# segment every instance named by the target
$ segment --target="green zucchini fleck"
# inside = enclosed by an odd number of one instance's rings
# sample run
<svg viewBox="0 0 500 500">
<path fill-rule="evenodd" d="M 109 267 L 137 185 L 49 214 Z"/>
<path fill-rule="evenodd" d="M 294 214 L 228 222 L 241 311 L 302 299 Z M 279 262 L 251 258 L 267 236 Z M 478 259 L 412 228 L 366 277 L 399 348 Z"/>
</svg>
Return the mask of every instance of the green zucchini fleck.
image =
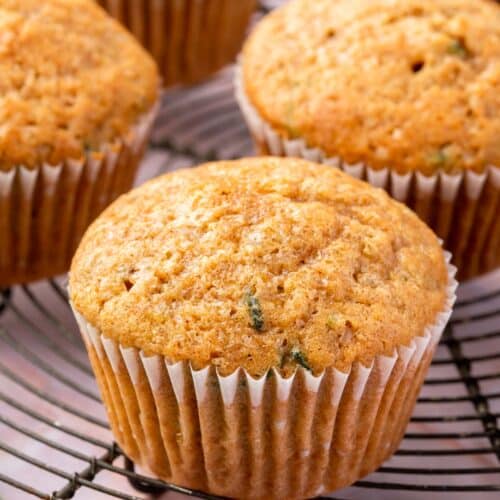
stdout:
<svg viewBox="0 0 500 500">
<path fill-rule="evenodd" d="M 292 358 L 296 363 L 304 368 L 309 371 L 312 371 L 312 369 L 308 362 L 306 356 L 299 348 L 295 347 L 290 352 Z"/>
<path fill-rule="evenodd" d="M 430 165 L 438 167 L 442 167 L 447 163 L 448 159 L 448 157 L 446 153 L 443 149 L 439 149 L 434 151 L 428 155 L 427 160 Z"/>
<path fill-rule="evenodd" d="M 84 142 L 83 145 L 83 151 L 85 156 L 89 156 L 92 152 L 92 147 L 90 143 L 88 142 Z"/>
<path fill-rule="evenodd" d="M 326 321 L 326 326 L 330 329 L 334 329 L 337 327 L 342 326 L 346 323 L 341 315 L 336 313 L 331 313 L 328 317 Z"/>
<path fill-rule="evenodd" d="M 460 58 L 465 59 L 469 54 L 469 52 L 463 41 L 459 39 L 454 39 L 450 44 L 447 49 L 447 52 L 452 55 L 454 55 Z"/>
<path fill-rule="evenodd" d="M 250 323 L 253 329 L 260 332 L 263 331 L 264 326 L 264 322 L 263 315 L 260 303 L 258 299 L 255 295 L 250 292 L 246 292 L 244 296 L 244 301 L 247 307 L 248 312 L 250 317 Z"/>
</svg>

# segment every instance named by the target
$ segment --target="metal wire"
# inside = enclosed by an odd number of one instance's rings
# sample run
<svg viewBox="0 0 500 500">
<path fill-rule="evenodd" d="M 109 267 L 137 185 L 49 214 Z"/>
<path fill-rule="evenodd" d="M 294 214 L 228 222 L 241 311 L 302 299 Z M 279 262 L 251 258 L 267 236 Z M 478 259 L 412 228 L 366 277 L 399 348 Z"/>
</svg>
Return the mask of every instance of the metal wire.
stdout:
<svg viewBox="0 0 500 500">
<path fill-rule="evenodd" d="M 123 453 L 112 441 L 97 438 L 92 434 L 50 418 L 12 395 L 0 389 L 0 402 L 6 407 L 62 433 L 58 440 L 51 439 L 12 418 L 0 413 L 0 424 L 30 439 L 88 464 L 80 472 L 62 470 L 1 441 L 0 451 L 66 480 L 68 484 L 53 493 L 44 492 L 18 478 L 0 474 L 0 481 L 39 498 L 69 498 L 80 488 L 89 488 L 116 498 L 137 498 L 134 494 L 99 484 L 93 480 L 103 470 L 129 479 L 134 487 L 145 493 L 157 493 L 167 488 L 193 496 L 204 498 L 215 498 L 205 494 L 177 487 L 136 473 L 132 464 L 127 458 L 123 467 L 114 464 Z M 419 415 L 412 418 L 412 422 L 429 422 L 447 423 L 472 421 L 480 424 L 483 430 L 448 432 L 407 432 L 404 443 L 443 440 L 482 441 L 484 446 L 463 446 L 456 448 L 429 445 L 419 448 L 404 446 L 396 453 L 396 457 L 457 457 L 494 455 L 499 461 L 500 447 L 497 419 L 500 415 L 489 408 L 491 401 L 500 398 L 497 392 L 483 393 L 479 385 L 480 381 L 500 378 L 497 372 L 475 376 L 470 370 L 475 360 L 481 360 L 492 355 L 466 356 L 461 344 L 492 339 L 491 333 L 458 338 L 454 331 L 457 325 L 468 324 L 486 316 L 482 313 L 469 315 L 469 322 L 462 319 L 451 321 L 441 344 L 450 354 L 450 359 L 443 360 L 457 368 L 458 377 L 429 378 L 427 386 L 445 386 L 449 384 L 463 384 L 468 394 L 461 396 L 428 396 L 419 398 L 419 404 L 423 409 L 427 404 L 452 405 L 465 400 L 473 405 L 475 413 L 448 416 L 443 408 L 442 415 Z M 363 480 L 356 487 L 374 489 L 386 489 L 406 491 L 491 492 L 500 491 L 500 466 L 468 467 L 420 467 L 396 465 L 388 465 L 380 468 L 378 472 L 396 477 L 409 476 L 432 478 L 433 482 L 418 484 L 395 481 Z M 45 349 L 53 351 L 55 344 L 50 336 L 53 332 L 70 334 L 78 339 L 75 327 L 64 324 L 58 315 L 46 307 L 37 292 L 36 285 L 2 291 L 0 308 L 3 312 L 2 319 L 10 317 L 21 330 L 28 330 L 31 336 L 35 335 Z M 95 393 L 87 389 L 80 375 L 72 378 L 53 369 L 43 357 L 25 345 L 26 339 L 18 336 L 0 321 L 1 337 L 17 355 L 42 373 L 44 378 L 62 383 L 84 399 L 95 400 Z M 106 430 L 106 422 L 76 405 L 69 404 L 39 388 L 24 376 L 0 361 L 0 374 L 29 393 L 33 397 L 44 401 L 60 413 L 63 420 L 65 414 Z M 102 455 L 87 454 L 65 443 L 65 435 L 104 450 Z M 465 307 L 479 304 L 483 306 L 498 297 L 498 293 L 489 293 L 482 297 L 457 304 L 457 317 Z M 467 477 L 487 475 L 491 480 L 473 484 L 447 484 L 446 477 Z M 64 288 L 54 279 L 48 283 L 53 297 L 67 308 Z M 32 321 L 30 311 L 24 312 L 18 304 L 21 300 L 26 301 L 43 316 L 43 321 Z M 86 377 L 89 367 L 85 362 L 79 362 L 75 369 Z M 489 311 L 487 317 L 500 319 L 500 311 Z M 59 357 L 66 355 L 67 351 L 55 349 Z M 71 346 L 83 348 L 80 342 L 70 342 Z M 435 485 L 436 478 L 443 479 Z"/>
</svg>

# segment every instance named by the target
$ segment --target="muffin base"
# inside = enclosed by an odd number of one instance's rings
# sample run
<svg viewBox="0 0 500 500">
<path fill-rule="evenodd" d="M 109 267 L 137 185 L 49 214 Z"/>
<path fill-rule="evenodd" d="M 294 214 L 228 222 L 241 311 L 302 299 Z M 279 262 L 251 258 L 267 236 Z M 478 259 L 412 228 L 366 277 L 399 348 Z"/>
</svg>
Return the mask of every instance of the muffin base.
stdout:
<svg viewBox="0 0 500 500">
<path fill-rule="evenodd" d="M 168 86 L 178 83 L 194 83 L 208 76 L 235 59 L 242 44 L 250 17 L 256 6 L 256 0 L 165 0 L 160 2 L 153 0 L 99 0 L 100 4 L 114 17 L 127 27 L 153 56 L 158 64 L 162 73 L 164 84 Z"/>
<path fill-rule="evenodd" d="M 458 268 L 458 279 L 463 280 L 468 279 L 500 267 L 500 221 L 497 215 L 500 211 L 500 167 L 491 165 L 481 174 L 470 171 L 459 174 L 447 174 L 443 170 L 432 176 L 426 176 L 418 172 L 399 174 L 389 169 L 374 169 L 364 163 L 350 164 L 337 157 L 328 157 L 321 149 L 308 147 L 304 139 L 289 140 L 284 138 L 265 121 L 251 103 L 245 92 L 240 66 L 236 69 L 235 84 L 236 96 L 259 153 L 265 155 L 299 157 L 312 161 L 328 164 L 341 169 L 348 174 L 385 190 L 394 198 L 410 207 L 444 242 L 444 247 L 453 254 L 453 262 Z"/>
<path fill-rule="evenodd" d="M 305 498 L 344 487 L 378 468 L 399 446 L 436 346 L 451 313 L 457 284 L 454 279 L 455 267 L 448 265 L 449 282 L 445 306 L 433 324 L 407 346 L 398 346 L 391 356 L 376 356 L 369 367 L 355 362 L 347 373 L 331 368 L 316 376 L 300 367 L 286 380 L 274 368 L 260 379 L 255 379 L 242 369 L 222 377 L 212 365 L 196 371 L 186 362 L 173 363 L 161 355 L 150 356 L 132 347 L 127 347 L 103 336 L 78 313 L 74 310 L 108 414 L 114 434 L 120 446 L 131 459 L 164 480 L 183 486 L 229 497 L 258 499 Z"/>
<path fill-rule="evenodd" d="M 33 169 L 20 166 L 0 173 L 0 272 L 0 286 L 31 281 L 65 272 L 68 268 L 73 254 L 87 227 L 103 209 L 121 194 L 129 190 L 132 186 L 137 169 L 144 152 L 158 108 L 158 104 L 143 116 L 124 138 L 112 144 L 105 145 L 100 152 L 91 153 L 81 160 L 69 160 L 54 166 L 45 164 Z"/>
</svg>

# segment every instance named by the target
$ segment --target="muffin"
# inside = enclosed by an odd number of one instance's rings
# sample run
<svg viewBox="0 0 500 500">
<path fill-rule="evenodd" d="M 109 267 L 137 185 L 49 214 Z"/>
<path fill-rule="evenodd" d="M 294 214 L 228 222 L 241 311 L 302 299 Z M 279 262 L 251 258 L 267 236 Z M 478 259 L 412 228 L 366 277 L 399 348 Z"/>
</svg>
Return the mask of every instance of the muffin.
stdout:
<svg viewBox="0 0 500 500">
<path fill-rule="evenodd" d="M 500 5 L 488 0 L 411 0 L 400 2 L 389 0 L 316 0 L 294 0 L 264 19 L 245 45 L 237 85 L 240 103 L 261 152 L 279 155 L 298 156 L 340 167 L 348 173 L 385 189 L 395 198 L 411 207 L 438 235 L 452 254 L 461 278 L 468 278 L 500 266 L 500 225 L 498 217 L 500 180 Z"/>
<path fill-rule="evenodd" d="M 295 159 L 256 158 L 210 164 L 161 176 L 115 201 L 89 228 L 73 260 L 70 275 L 70 297 L 117 440 L 126 455 L 161 478 L 180 485 L 234 498 L 304 498 L 342 487 L 377 468 L 398 447 L 435 347 L 451 311 L 456 283 L 436 236 L 408 209 L 383 192 L 330 167 Z"/>
<path fill-rule="evenodd" d="M 256 0 L 161 0 L 157 1 L 143 0 L 99 0 L 100 4 L 112 15 L 123 23 L 151 53 L 158 64 L 163 76 L 163 82 L 167 86 L 179 83 L 194 83 L 208 76 L 233 60 L 240 49 L 250 17 L 256 6 Z"/>
<path fill-rule="evenodd" d="M 90 222 L 116 197 L 130 188 L 147 140 L 157 106 L 159 79 L 154 62 L 132 37 L 100 8 L 86 0 L 1 0 L 0 9 L 0 286 L 42 278 L 66 271 L 80 239 Z"/>
</svg>

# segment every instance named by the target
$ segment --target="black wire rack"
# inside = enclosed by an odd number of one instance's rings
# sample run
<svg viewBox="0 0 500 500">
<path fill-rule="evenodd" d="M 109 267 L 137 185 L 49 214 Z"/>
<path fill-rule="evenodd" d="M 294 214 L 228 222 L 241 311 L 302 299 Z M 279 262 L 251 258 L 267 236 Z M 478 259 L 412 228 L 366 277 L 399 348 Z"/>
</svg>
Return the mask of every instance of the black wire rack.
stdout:
<svg viewBox="0 0 500 500">
<path fill-rule="evenodd" d="M 208 499 L 215 497 L 162 482 L 138 471 L 113 440 L 82 342 L 68 306 L 65 276 L 0 291 L 0 500 L 14 500 L 32 496 L 48 500 L 71 498 L 90 499 L 109 498 L 132 499 L 156 497 L 166 492 L 169 499 L 183 495 Z M 335 498 L 355 498 L 414 499 L 439 495 L 439 499 L 474 498 L 481 499 L 500 498 L 500 326 L 500 271 L 460 286 L 458 303 L 440 344 L 401 447 L 394 457 L 377 471 L 350 488 L 335 493 Z M 225 159 L 252 154 L 252 144 L 235 102 L 232 90 L 232 69 L 227 69 L 205 84 L 186 90 L 174 90 L 166 94 L 141 179 L 177 168 L 215 159 Z"/>
</svg>

